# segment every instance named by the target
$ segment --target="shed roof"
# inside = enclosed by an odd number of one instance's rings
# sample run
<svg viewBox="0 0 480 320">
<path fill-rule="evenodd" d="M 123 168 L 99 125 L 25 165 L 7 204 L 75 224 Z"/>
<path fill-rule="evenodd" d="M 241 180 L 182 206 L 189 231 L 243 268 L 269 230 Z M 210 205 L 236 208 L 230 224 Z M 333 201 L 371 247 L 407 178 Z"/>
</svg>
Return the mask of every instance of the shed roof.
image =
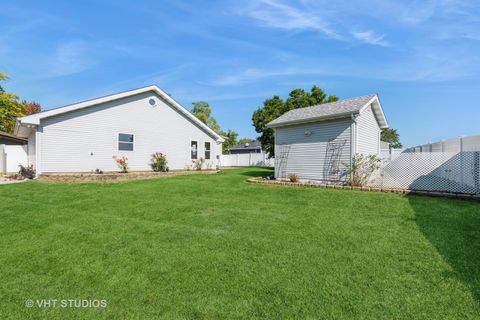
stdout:
<svg viewBox="0 0 480 320">
<path fill-rule="evenodd" d="M 373 111 L 381 128 L 387 128 L 388 124 L 384 114 L 377 95 L 374 94 L 343 100 L 302 108 L 291 110 L 266 125 L 272 128 L 301 123 L 326 120 L 336 118 L 348 117 L 354 114 L 360 113 L 371 104 L 373 109 Z"/>
</svg>

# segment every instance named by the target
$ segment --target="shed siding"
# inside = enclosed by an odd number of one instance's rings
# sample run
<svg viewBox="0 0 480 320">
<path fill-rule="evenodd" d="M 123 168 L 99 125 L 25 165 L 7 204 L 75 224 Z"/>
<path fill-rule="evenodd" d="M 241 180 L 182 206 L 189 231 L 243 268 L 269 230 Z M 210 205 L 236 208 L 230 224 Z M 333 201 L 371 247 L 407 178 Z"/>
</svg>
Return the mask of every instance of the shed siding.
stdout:
<svg viewBox="0 0 480 320">
<path fill-rule="evenodd" d="M 190 153 L 191 140 L 198 141 L 198 157 L 204 157 L 204 142 L 211 142 L 212 148 L 210 164 L 214 167 L 218 148 L 213 148 L 216 144 L 215 139 L 194 123 L 168 104 L 159 96 L 152 92 L 147 92 L 141 94 L 44 119 L 39 126 L 39 172 L 90 172 L 98 168 L 104 171 L 118 171 L 117 167 L 111 156 L 127 157 L 130 170 L 151 170 L 149 165 L 152 152 L 159 152 L 166 153 L 169 169 L 183 169 L 192 164 Z M 118 151 L 118 137 L 119 133 L 134 134 L 134 151 Z M 147 101 L 153 97 L 157 102 L 156 107 L 151 107 Z"/>
<path fill-rule="evenodd" d="M 342 164 L 350 162 L 351 129 L 353 121 L 350 119 L 340 119 L 336 120 L 282 127 L 276 128 L 275 151 L 275 174 L 277 178 L 285 178 L 291 173 L 297 174 L 301 179 L 305 179 L 327 181 L 331 181 L 332 177 L 329 170 L 329 164 L 327 154 L 327 148 L 329 141 L 336 140 L 345 140 L 345 143 L 340 153 L 339 160 L 340 180 L 346 180 L 346 167 Z M 287 162 L 282 157 L 282 153 L 288 153 Z M 306 131 L 312 132 L 310 136 L 305 134 Z M 282 165 L 283 160 L 287 163 Z"/>
<path fill-rule="evenodd" d="M 356 153 L 367 155 L 375 154 L 379 154 L 380 144 L 380 130 L 381 130 L 373 112 L 371 106 L 370 106 L 360 114 L 357 119 L 357 132 L 356 134 L 357 138 Z"/>
</svg>

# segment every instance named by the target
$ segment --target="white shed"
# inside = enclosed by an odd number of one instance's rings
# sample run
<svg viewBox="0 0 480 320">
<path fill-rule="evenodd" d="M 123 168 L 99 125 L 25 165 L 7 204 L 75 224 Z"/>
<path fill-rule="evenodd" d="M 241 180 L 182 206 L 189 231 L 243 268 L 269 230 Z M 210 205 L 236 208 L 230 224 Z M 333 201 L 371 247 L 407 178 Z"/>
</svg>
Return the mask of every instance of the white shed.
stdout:
<svg viewBox="0 0 480 320">
<path fill-rule="evenodd" d="M 184 169 L 197 159 L 205 158 L 205 166 L 214 167 L 218 164 L 223 138 L 204 124 L 157 86 L 150 86 L 82 102 L 24 117 L 17 119 L 15 134 L 28 139 L 28 163 L 34 165 L 38 173 L 73 172 L 91 172 L 97 169 L 104 171 L 118 171 L 112 156 L 127 157 L 130 170 L 150 170 L 149 164 L 151 156 L 155 151 L 166 154 L 169 168 L 175 170 Z"/>
<path fill-rule="evenodd" d="M 296 174 L 302 179 L 315 180 L 330 183 L 347 181 L 347 164 L 351 164 L 355 154 L 362 154 L 367 155 L 380 153 L 380 137 L 381 129 L 389 127 L 377 94 L 360 97 L 292 110 L 272 121 L 267 126 L 275 130 L 275 178 L 287 178 L 289 174 Z"/>
</svg>

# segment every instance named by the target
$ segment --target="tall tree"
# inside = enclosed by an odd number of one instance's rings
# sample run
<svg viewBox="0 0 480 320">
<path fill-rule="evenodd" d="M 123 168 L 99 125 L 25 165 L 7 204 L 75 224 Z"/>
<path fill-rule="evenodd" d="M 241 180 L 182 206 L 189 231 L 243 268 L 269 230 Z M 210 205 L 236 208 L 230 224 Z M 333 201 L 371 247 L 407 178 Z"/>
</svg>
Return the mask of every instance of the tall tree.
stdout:
<svg viewBox="0 0 480 320">
<path fill-rule="evenodd" d="M 0 131 L 8 132 L 9 133 L 13 133 L 15 123 L 15 119 L 24 115 L 25 113 L 25 107 L 19 100 L 18 96 L 12 93 L 9 93 L 4 90 L 2 86 L 0 86 Z M 5 74 L 0 71 L 0 81 L 6 81 L 10 78 Z"/>
<path fill-rule="evenodd" d="M 255 141 L 255 139 L 247 138 L 242 138 L 238 140 L 238 144 L 250 143 L 251 142 Z"/>
<path fill-rule="evenodd" d="M 4 73 L 0 71 L 0 81 L 5 81 L 9 80 L 9 77 Z M 0 84 L 0 93 L 1 93 L 5 92 L 2 86 Z"/>
<path fill-rule="evenodd" d="M 226 132 L 221 131 L 219 134 L 226 138 L 222 145 L 222 153 L 224 154 L 228 154 L 229 150 L 228 149 L 238 144 L 237 137 L 238 137 L 238 133 L 232 130 L 229 130 Z"/>
<path fill-rule="evenodd" d="M 22 102 L 25 108 L 25 115 L 30 115 L 41 112 L 41 105 L 38 103 L 34 101 L 28 102 L 24 100 Z"/>
<path fill-rule="evenodd" d="M 256 110 L 253 114 L 252 118 L 253 124 L 257 132 L 261 134 L 259 140 L 270 157 L 274 157 L 274 138 L 273 129 L 267 128 L 266 125 L 286 112 L 290 110 L 331 102 L 337 101 L 339 97 L 333 96 L 329 96 L 320 88 L 314 85 L 309 92 L 308 92 L 303 89 L 295 89 L 291 91 L 285 102 L 279 96 L 275 96 L 264 101 L 264 105 Z"/>
<path fill-rule="evenodd" d="M 209 104 L 209 103 L 202 101 L 197 101 L 199 102 L 194 102 L 192 103 L 193 107 L 191 111 L 197 118 L 216 132 L 220 130 L 220 127 L 217 122 L 216 119 L 211 116 L 212 110 Z"/>
<path fill-rule="evenodd" d="M 387 142 L 389 143 L 391 148 L 402 148 L 403 146 L 401 142 L 400 141 L 400 137 L 396 129 L 388 128 L 384 128 L 386 129 L 382 129 L 381 136 L 381 141 Z"/>
<path fill-rule="evenodd" d="M 191 111 L 197 118 L 216 132 L 221 136 L 225 137 L 225 141 L 222 145 L 222 153 L 227 155 L 229 148 L 237 144 L 238 133 L 232 130 L 223 131 L 220 126 L 217 122 L 216 119 L 211 116 L 212 110 L 208 102 L 202 101 L 192 103 L 193 107 Z"/>
</svg>

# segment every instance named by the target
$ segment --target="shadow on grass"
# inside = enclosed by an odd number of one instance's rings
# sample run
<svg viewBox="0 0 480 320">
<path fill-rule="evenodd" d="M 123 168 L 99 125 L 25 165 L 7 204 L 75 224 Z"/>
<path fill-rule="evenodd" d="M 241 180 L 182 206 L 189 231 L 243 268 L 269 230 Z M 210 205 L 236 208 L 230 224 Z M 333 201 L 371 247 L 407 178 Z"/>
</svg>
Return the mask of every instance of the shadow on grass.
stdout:
<svg viewBox="0 0 480 320">
<path fill-rule="evenodd" d="M 445 272 L 444 277 L 453 277 L 463 282 L 469 289 L 478 303 L 480 300 L 480 203 L 457 200 L 443 199 L 437 199 L 428 197 L 416 196 L 409 196 L 408 199 L 411 206 L 415 212 L 415 220 L 421 231 L 427 240 L 435 247 L 437 251 L 452 268 L 453 271 Z"/>
<path fill-rule="evenodd" d="M 274 173 L 273 168 L 267 167 L 249 167 L 249 169 L 250 170 L 239 173 L 242 175 L 252 177 L 261 177 L 271 175 Z"/>
</svg>

